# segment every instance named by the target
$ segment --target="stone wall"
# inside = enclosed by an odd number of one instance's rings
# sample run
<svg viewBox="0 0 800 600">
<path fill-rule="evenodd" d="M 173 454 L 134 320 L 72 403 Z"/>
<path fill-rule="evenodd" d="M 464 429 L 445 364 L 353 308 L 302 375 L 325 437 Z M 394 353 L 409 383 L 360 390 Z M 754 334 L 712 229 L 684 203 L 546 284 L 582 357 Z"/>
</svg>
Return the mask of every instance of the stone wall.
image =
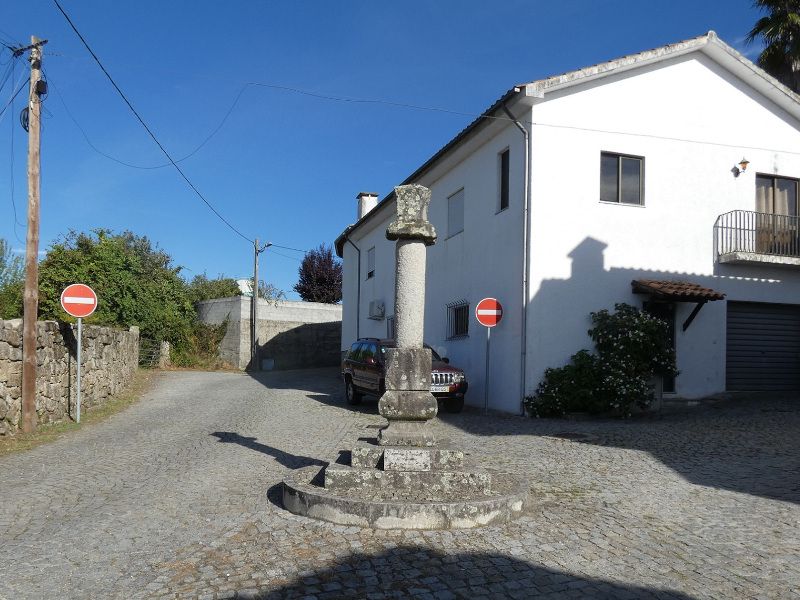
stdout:
<svg viewBox="0 0 800 600">
<path fill-rule="evenodd" d="M 342 305 L 294 301 L 282 301 L 274 303 L 259 299 L 259 318 L 257 326 L 259 343 L 259 366 L 262 360 L 271 360 L 276 369 L 304 368 L 339 365 L 341 360 L 340 348 Z M 204 301 L 197 304 L 198 319 L 209 324 L 220 324 L 227 319 L 228 327 L 219 349 L 220 358 L 240 369 L 252 368 L 250 356 L 250 319 L 251 297 L 238 296 Z"/>
<path fill-rule="evenodd" d="M 139 328 L 133 327 L 128 331 L 96 326 L 84 325 L 83 330 L 82 356 L 81 411 L 101 404 L 125 389 L 134 375 L 138 365 Z M 76 397 L 75 383 L 76 371 L 76 325 L 53 321 L 37 322 L 37 384 L 36 405 L 37 423 L 51 423 L 64 420 L 74 413 Z M 22 319 L 0 321 L 0 435 L 13 434 L 19 428 L 21 417 L 22 333 Z"/>
</svg>

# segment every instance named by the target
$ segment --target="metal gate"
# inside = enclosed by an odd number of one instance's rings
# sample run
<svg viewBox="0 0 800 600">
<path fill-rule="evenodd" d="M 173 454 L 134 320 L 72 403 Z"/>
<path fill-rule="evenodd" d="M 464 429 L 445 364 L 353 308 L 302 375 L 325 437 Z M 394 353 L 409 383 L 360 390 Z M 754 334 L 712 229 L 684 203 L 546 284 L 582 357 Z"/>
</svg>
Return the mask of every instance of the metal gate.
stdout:
<svg viewBox="0 0 800 600">
<path fill-rule="evenodd" d="M 791 391 L 800 390 L 800 306 L 762 303 L 727 302 L 727 315 L 726 389 L 730 391 Z"/>
</svg>

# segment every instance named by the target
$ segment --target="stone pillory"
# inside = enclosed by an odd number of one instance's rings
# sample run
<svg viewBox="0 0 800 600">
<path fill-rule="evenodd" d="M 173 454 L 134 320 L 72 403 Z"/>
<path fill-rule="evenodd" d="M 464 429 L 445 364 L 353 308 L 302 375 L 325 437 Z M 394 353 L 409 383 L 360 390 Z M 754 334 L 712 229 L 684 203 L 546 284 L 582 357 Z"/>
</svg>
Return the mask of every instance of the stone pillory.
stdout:
<svg viewBox="0 0 800 600">
<path fill-rule="evenodd" d="M 316 466 L 294 471 L 283 483 L 283 505 L 290 511 L 342 524 L 380 528 L 435 529 L 476 527 L 509 520 L 521 514 L 527 495 L 527 484 L 510 475 L 466 464 L 464 452 L 445 443 L 438 444 L 429 421 L 437 416 L 437 402 L 430 392 L 431 352 L 423 343 L 425 292 L 426 246 L 436 243 L 436 231 L 426 218 L 431 192 L 418 184 L 396 187 L 397 217 L 386 230 L 387 239 L 396 240 L 395 310 L 396 348 L 386 348 L 385 392 L 379 401 L 379 412 L 388 422 L 376 438 L 362 438 L 352 447 L 349 463 L 330 463 L 320 473 Z"/>
<path fill-rule="evenodd" d="M 436 441 L 426 422 L 436 416 L 438 408 L 437 401 L 430 392 L 431 351 L 423 346 L 426 261 L 426 246 L 435 243 L 436 233 L 432 224 L 427 221 L 427 212 L 431 194 L 429 189 L 419 185 L 395 187 L 397 202 L 397 219 L 387 227 L 386 238 L 396 241 L 395 310 L 396 348 L 386 349 L 386 363 L 385 392 L 379 402 L 379 413 L 388 420 L 388 426 L 380 431 L 378 440 L 381 445 L 414 446 L 433 446 Z"/>
</svg>

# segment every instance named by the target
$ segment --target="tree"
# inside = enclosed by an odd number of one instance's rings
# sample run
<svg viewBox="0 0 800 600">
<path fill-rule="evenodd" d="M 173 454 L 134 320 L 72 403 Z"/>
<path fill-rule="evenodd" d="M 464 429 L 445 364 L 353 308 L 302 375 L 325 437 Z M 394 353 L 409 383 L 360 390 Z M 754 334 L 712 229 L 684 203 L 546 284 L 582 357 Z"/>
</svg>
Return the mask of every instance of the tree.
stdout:
<svg viewBox="0 0 800 600">
<path fill-rule="evenodd" d="M 173 266 L 171 256 L 154 246 L 146 237 L 137 236 L 130 232 L 115 234 L 107 230 L 97 230 L 90 234 L 71 232 L 62 240 L 52 245 L 39 269 L 39 316 L 43 319 L 70 320 L 60 307 L 60 293 L 69 284 L 79 282 L 89 284 L 98 293 L 98 306 L 96 312 L 86 320 L 90 323 L 120 327 L 135 325 L 140 327 L 142 337 L 169 341 L 176 346 L 184 344 L 190 335 L 195 313 L 186 285 L 179 275 L 180 268 Z"/>
<path fill-rule="evenodd" d="M 273 284 L 260 280 L 258 287 L 258 297 L 274 304 L 281 300 L 285 299 L 285 292 Z"/>
<path fill-rule="evenodd" d="M 769 13 L 759 19 L 747 36 L 747 42 L 751 43 L 760 37 L 766 45 L 757 60 L 758 65 L 796 92 L 800 92 L 800 0 L 754 0 L 753 5 Z"/>
<path fill-rule="evenodd" d="M 0 238 L 0 319 L 21 318 L 23 308 L 22 299 L 24 284 L 24 262 L 21 256 L 14 254 L 6 240 Z"/>
<path fill-rule="evenodd" d="M 234 279 L 225 277 L 221 275 L 214 279 L 209 279 L 205 273 L 194 277 L 188 285 L 188 291 L 191 302 L 195 304 L 200 301 L 212 299 L 232 297 L 241 295 L 241 291 L 238 285 Z"/>
<path fill-rule="evenodd" d="M 302 262 L 299 269 L 299 281 L 293 288 L 305 302 L 338 303 L 342 297 L 342 264 L 334 257 L 332 247 L 321 244 L 318 248 L 307 253 Z"/>
</svg>

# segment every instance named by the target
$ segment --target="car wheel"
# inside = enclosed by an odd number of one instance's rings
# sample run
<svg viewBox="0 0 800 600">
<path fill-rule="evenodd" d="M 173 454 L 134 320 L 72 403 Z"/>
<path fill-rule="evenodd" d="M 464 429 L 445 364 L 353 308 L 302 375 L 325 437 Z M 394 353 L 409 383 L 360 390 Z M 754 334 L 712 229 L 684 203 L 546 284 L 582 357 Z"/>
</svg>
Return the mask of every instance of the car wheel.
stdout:
<svg viewBox="0 0 800 600">
<path fill-rule="evenodd" d="M 349 377 L 346 381 L 346 387 L 345 392 L 347 403 L 350 405 L 359 405 L 362 399 L 362 395 L 356 391 L 356 389 L 353 384 L 352 380 Z"/>
<path fill-rule="evenodd" d="M 444 408 L 447 413 L 459 413 L 463 410 L 464 404 L 464 398 L 446 398 L 444 402 Z"/>
</svg>

